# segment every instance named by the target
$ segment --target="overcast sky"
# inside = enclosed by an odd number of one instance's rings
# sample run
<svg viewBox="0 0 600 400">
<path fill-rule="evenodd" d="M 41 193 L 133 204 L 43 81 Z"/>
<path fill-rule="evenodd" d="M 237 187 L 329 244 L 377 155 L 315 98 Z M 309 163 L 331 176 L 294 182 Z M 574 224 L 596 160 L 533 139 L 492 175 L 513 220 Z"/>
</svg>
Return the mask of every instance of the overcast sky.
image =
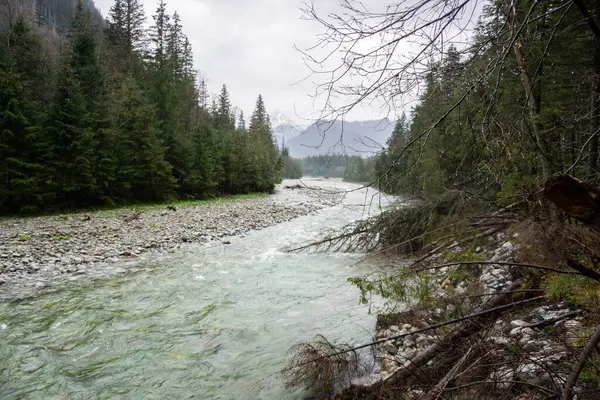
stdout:
<svg viewBox="0 0 600 400">
<path fill-rule="evenodd" d="M 307 124 L 302 118 L 309 117 L 314 108 L 309 94 L 314 93 L 315 87 L 310 79 L 294 86 L 311 72 L 304 64 L 300 53 L 293 48 L 294 44 L 304 48 L 315 43 L 317 35 L 322 28 L 314 22 L 301 19 L 302 0 L 168 0 L 167 5 L 171 15 L 176 9 L 181 16 L 183 27 L 193 46 L 196 67 L 206 78 L 211 92 L 218 92 L 222 84 L 226 84 L 230 92 L 233 105 L 242 108 L 247 116 L 251 113 L 258 94 L 262 94 L 269 112 L 278 110 L 297 122 Z M 318 0 L 316 8 L 324 13 L 337 9 L 337 0 Z M 157 0 L 143 0 L 149 24 L 156 8 Z M 375 112 L 362 110 L 352 115 L 349 119 L 365 119 L 378 117 Z M 105 17 L 114 0 L 95 0 L 96 4 Z"/>
</svg>

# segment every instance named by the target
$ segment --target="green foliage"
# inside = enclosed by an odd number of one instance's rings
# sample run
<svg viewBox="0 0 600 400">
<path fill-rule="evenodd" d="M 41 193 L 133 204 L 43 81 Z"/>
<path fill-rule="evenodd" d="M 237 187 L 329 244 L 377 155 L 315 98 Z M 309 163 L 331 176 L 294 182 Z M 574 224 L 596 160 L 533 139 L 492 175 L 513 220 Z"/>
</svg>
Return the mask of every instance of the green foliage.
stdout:
<svg viewBox="0 0 600 400">
<path fill-rule="evenodd" d="M 344 171 L 344 176 L 343 174 L 344 181 L 353 182 L 366 183 L 374 181 L 375 167 L 375 158 L 367 158 L 365 159 L 359 156 L 350 156 L 347 160 Z"/>
<path fill-rule="evenodd" d="M 449 251 L 445 254 L 445 259 L 449 262 L 474 261 L 482 261 L 486 260 L 486 255 L 483 253 L 478 253 L 475 251 L 475 247 L 471 247 L 459 252 Z"/>
<path fill-rule="evenodd" d="M 33 29 L 25 19 L 18 20 L 8 29 L 0 32 L 0 213 L 45 212 L 59 209 L 103 206 L 142 201 L 189 200 L 211 198 L 220 195 L 272 192 L 287 170 L 297 176 L 299 165 L 291 159 L 285 160 L 276 148 L 263 99 L 260 95 L 248 130 L 241 115 L 238 127 L 227 87 L 223 84 L 218 101 L 212 109 L 207 105 L 208 94 L 205 82 L 197 80 L 190 42 L 184 33 L 178 13 L 169 16 L 164 0 L 159 2 L 149 36 L 144 29 L 145 14 L 140 0 L 115 0 L 102 33 L 96 11 L 88 8 L 85 1 L 61 13 L 61 18 L 68 16 L 68 27 L 59 56 L 46 51 L 43 31 Z"/>
<path fill-rule="evenodd" d="M 29 234 L 21 234 L 23 235 L 19 235 L 19 240 L 23 242 L 29 241 L 31 239 L 31 235 Z"/>
<path fill-rule="evenodd" d="M 579 379 L 583 381 L 592 382 L 598 388 L 600 388 L 600 375 L 599 371 L 600 363 L 597 359 L 596 361 L 592 363 L 588 362 L 583 369 L 580 374 Z"/>
<path fill-rule="evenodd" d="M 542 18 L 550 7 L 548 2 L 537 3 L 527 14 L 528 4 L 519 4 L 517 12 L 529 15 L 526 29 L 519 33 L 526 72 L 532 81 L 534 100 L 539 111 L 528 110 L 528 96 L 520 75 L 512 72 L 518 69 L 515 53 L 492 43 L 512 39 L 512 32 L 507 23 L 500 3 L 493 2 L 484 8 L 469 50 L 460 52 L 451 46 L 428 66 L 418 104 L 413 107 L 409 115 L 400 118 L 384 152 L 377 157 L 376 173 L 380 189 L 390 193 L 436 196 L 448 190 L 464 190 L 476 194 L 481 200 L 503 204 L 514 203 L 516 198 L 532 198 L 542 182 L 543 160 L 547 165 L 546 176 L 575 167 L 570 172 L 578 176 L 583 175 L 587 148 L 583 147 L 595 130 L 590 128 L 589 100 L 592 96 L 588 77 L 593 75 L 593 33 L 585 28 L 576 34 L 572 27 L 581 22 L 576 10 L 569 10 L 561 17 L 555 13 L 547 19 Z M 552 35 L 552 29 L 559 31 L 560 35 Z M 490 64 L 496 58 L 504 61 Z M 537 139 L 534 127 L 541 133 Z M 581 85 L 581 91 L 571 89 Z"/>
<path fill-rule="evenodd" d="M 556 301 L 564 300 L 584 308 L 590 307 L 595 308 L 600 300 L 600 285 L 595 281 L 579 275 L 554 274 L 547 277 L 544 284 L 544 288 L 547 296 Z"/>
<path fill-rule="evenodd" d="M 330 155 L 326 155 L 310 156 L 304 159 L 303 158 L 304 174 L 310 176 L 322 176 L 343 178 L 347 162 L 348 157 L 340 154 L 334 154 Z"/>
<path fill-rule="evenodd" d="M 293 158 L 289 154 L 289 149 L 284 146 L 281 153 L 282 154 L 283 168 L 283 177 L 287 179 L 298 179 L 302 178 L 303 174 L 303 165 L 302 160 Z"/>
<path fill-rule="evenodd" d="M 55 234 L 53 237 L 54 240 L 60 241 L 69 240 L 70 237 L 68 235 L 64 234 Z"/>
<path fill-rule="evenodd" d="M 348 282 L 357 287 L 360 291 L 360 304 L 368 304 L 371 296 L 377 296 L 382 298 L 391 304 L 404 304 L 409 305 L 413 304 L 430 305 L 435 303 L 435 285 L 428 272 L 416 273 L 409 267 L 402 267 L 392 275 L 383 274 L 377 275 L 372 278 L 354 277 L 348 278 Z"/>
</svg>

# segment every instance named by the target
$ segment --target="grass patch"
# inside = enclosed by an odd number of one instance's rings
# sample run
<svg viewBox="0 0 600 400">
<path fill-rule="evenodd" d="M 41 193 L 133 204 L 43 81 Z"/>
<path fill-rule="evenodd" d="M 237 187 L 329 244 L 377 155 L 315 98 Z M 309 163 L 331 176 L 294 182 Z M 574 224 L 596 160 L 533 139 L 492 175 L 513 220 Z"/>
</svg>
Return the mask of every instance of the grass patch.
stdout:
<svg viewBox="0 0 600 400">
<path fill-rule="evenodd" d="M 483 252 L 479 253 L 476 252 L 476 248 L 469 248 L 459 252 L 449 251 L 445 254 L 445 258 L 449 263 L 453 262 L 474 261 L 485 261 L 487 257 Z"/>
<path fill-rule="evenodd" d="M 53 236 L 53 239 L 56 240 L 60 241 L 69 240 L 69 236 L 65 234 L 57 234 Z"/>
<path fill-rule="evenodd" d="M 565 300 L 569 302 L 585 308 L 596 308 L 600 300 L 600 285 L 595 281 L 583 276 L 574 275 L 552 274 L 546 278 L 544 286 L 548 297 L 556 301 Z"/>
<path fill-rule="evenodd" d="M 44 216 L 55 216 L 55 220 L 59 222 L 67 222 L 73 215 L 80 214 L 87 214 L 96 213 L 103 217 L 109 218 L 119 216 L 124 212 L 133 211 L 142 212 L 165 208 L 168 206 L 173 206 L 179 209 L 186 208 L 192 206 L 199 206 L 234 201 L 267 197 L 268 193 L 251 193 L 217 197 L 201 200 L 180 200 L 165 202 L 132 203 L 126 204 L 113 204 L 96 207 L 69 210 L 50 210 L 18 215 L 10 215 L 0 216 L 0 224 L 5 220 L 9 220 L 13 218 L 19 218 L 9 222 L 18 224 L 22 223 L 22 219 Z M 66 211 L 70 216 L 64 215 Z"/>
<path fill-rule="evenodd" d="M 103 207 L 90 210 L 92 212 L 97 212 L 103 217 L 107 217 L 108 218 L 118 216 L 124 211 L 143 212 L 156 211 L 154 210 L 164 209 L 168 206 L 172 206 L 178 209 L 184 209 L 190 207 L 224 203 L 241 200 L 261 198 L 269 196 L 265 193 L 251 193 L 249 194 L 243 194 L 224 197 L 217 197 L 209 199 L 197 200 L 182 200 L 167 202 L 150 203 L 130 205 L 120 205 L 108 207 Z"/>
</svg>

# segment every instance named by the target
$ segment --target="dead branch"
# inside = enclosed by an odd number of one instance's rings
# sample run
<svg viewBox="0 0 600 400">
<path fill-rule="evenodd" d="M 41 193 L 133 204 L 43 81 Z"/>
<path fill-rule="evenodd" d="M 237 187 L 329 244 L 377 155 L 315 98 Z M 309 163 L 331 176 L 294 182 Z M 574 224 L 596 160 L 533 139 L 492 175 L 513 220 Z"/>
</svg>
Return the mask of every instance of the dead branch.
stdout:
<svg viewBox="0 0 600 400">
<path fill-rule="evenodd" d="M 599 325 L 585 347 L 576 363 L 573 366 L 569 375 L 563 391 L 561 399 L 564 400 L 570 400 L 572 394 L 572 390 L 578 379 L 580 374 L 586 363 L 589 356 L 594 350 L 600 341 L 600 325 Z"/>
<path fill-rule="evenodd" d="M 581 264 L 573 260 L 569 259 L 567 262 L 570 267 L 576 270 L 582 275 L 592 279 L 596 281 L 600 282 L 600 273 L 588 268 Z"/>
<path fill-rule="evenodd" d="M 419 365 L 424 364 L 438 352 L 441 351 L 443 346 L 447 346 L 452 342 L 456 342 L 467 337 L 481 329 L 483 324 L 487 318 L 492 319 L 495 314 L 511 309 L 519 308 L 536 301 L 544 300 L 544 296 L 539 296 L 515 302 L 509 302 L 514 297 L 509 294 L 503 294 L 495 296 L 483 305 L 474 313 L 430 326 L 408 333 L 402 334 L 353 347 L 349 349 L 324 355 L 321 357 L 336 357 L 351 351 L 353 352 L 365 348 L 374 346 L 391 340 L 395 340 L 403 338 L 407 336 L 434 330 L 450 325 L 466 321 L 469 322 L 464 326 L 460 326 L 441 338 L 439 342 L 431 346 L 418 355 L 413 361 L 419 359 Z M 523 282 L 522 280 L 516 280 L 508 289 L 509 292 L 517 289 Z M 301 366 L 302 364 L 294 363 L 293 367 Z M 423 362 L 422 363 L 422 359 L 427 359 Z"/>
<path fill-rule="evenodd" d="M 473 348 L 474 347 L 470 347 L 468 351 L 460 358 L 448 372 L 426 395 L 426 396 L 420 400 L 437 400 L 442 393 L 449 382 L 454 379 L 455 375 L 472 352 Z"/>
<path fill-rule="evenodd" d="M 514 297 L 511 295 L 499 295 L 491 299 L 480 308 L 481 311 L 471 314 L 467 317 L 458 318 L 463 324 L 456 326 L 452 331 L 440 338 L 440 340 L 419 353 L 416 357 L 412 359 L 410 364 L 401 369 L 386 379 L 382 381 L 379 385 L 386 383 L 399 383 L 409 376 L 418 372 L 416 368 L 423 366 L 429 361 L 438 355 L 448 351 L 467 338 L 481 330 L 490 323 L 496 320 L 501 313 L 509 309 L 520 308 L 533 302 L 542 300 L 544 296 L 539 296 L 528 299 L 515 302 L 509 302 Z M 522 281 L 516 281 L 508 290 L 513 290 L 517 288 L 521 285 Z"/>
<path fill-rule="evenodd" d="M 443 269 L 443 268 L 455 266 L 472 265 L 500 265 L 510 267 L 524 267 L 537 269 L 556 273 L 572 275 L 584 275 L 583 273 L 579 272 L 566 271 L 545 266 L 538 265 L 534 264 L 522 263 L 511 262 L 489 261 L 463 261 L 461 262 L 456 262 L 448 263 L 427 267 L 423 267 L 416 270 L 416 272 L 421 272 L 431 270 Z"/>
<path fill-rule="evenodd" d="M 578 310 L 563 315 L 561 316 L 545 320 L 537 323 L 533 323 L 525 325 L 521 328 L 541 328 L 550 325 L 554 324 L 557 322 L 582 314 L 582 310 Z"/>
</svg>

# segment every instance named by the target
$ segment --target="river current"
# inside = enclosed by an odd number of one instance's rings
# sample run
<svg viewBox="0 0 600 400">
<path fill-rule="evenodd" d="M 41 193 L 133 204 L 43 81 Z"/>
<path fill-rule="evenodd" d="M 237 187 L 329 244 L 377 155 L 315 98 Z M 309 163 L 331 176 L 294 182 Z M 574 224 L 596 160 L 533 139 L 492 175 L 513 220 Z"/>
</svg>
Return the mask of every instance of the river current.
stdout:
<svg viewBox="0 0 600 400">
<path fill-rule="evenodd" d="M 368 265 L 351 266 L 364 255 L 355 253 L 287 253 L 286 249 L 318 239 L 329 229 L 337 229 L 353 221 L 379 212 L 378 206 L 387 199 L 372 198 L 373 191 L 356 190 L 358 185 L 334 181 L 305 180 L 307 184 L 350 191 L 339 205 L 240 237 L 228 239 L 232 243 L 203 246 L 156 260 L 148 260 L 133 272 L 62 283 L 25 299 L 0 301 L 0 399 L 301 399 L 304 394 L 285 388 L 277 373 L 286 364 L 288 348 L 322 333 L 330 340 L 357 344 L 371 340 L 376 318 L 368 313 L 368 307 L 359 304 L 359 291 L 347 282 L 348 277 L 366 275 L 373 268 Z"/>
</svg>

